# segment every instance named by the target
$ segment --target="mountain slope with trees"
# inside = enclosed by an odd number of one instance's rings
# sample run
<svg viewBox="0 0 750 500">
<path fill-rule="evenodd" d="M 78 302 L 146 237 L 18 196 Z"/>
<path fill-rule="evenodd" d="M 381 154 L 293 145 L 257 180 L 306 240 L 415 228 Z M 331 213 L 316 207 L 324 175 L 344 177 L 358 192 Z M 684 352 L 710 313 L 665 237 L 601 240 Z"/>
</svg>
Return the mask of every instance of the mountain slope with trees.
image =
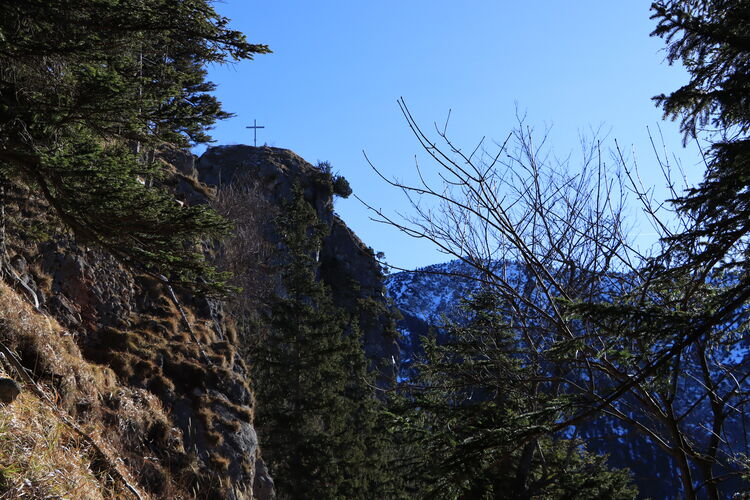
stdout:
<svg viewBox="0 0 750 500">
<path fill-rule="evenodd" d="M 435 349 L 444 356 L 440 365 L 433 369 L 445 372 L 451 371 L 449 354 L 454 341 L 452 332 L 467 329 L 467 321 L 472 317 L 460 306 L 466 299 L 452 300 L 456 297 L 470 297 L 482 290 L 474 277 L 475 270 L 466 263 L 455 260 L 447 263 L 434 265 L 412 272 L 401 272 L 389 275 L 386 282 L 389 294 L 404 317 L 399 323 L 403 359 L 401 374 L 402 380 L 419 379 L 419 374 L 435 355 Z M 660 426 L 649 413 L 642 400 L 628 396 L 621 414 L 603 413 L 569 430 L 566 435 L 574 435 L 584 443 L 590 451 L 608 455 L 607 462 L 610 466 L 629 469 L 642 497 L 653 498 L 675 498 L 680 488 L 679 471 L 673 457 L 658 446 L 636 423 L 659 430 Z M 674 402 L 675 413 L 684 414 L 684 422 L 691 436 L 699 437 L 705 435 L 702 426 L 713 420 L 711 407 L 707 404 L 706 391 L 694 382 L 702 377 L 700 365 L 692 352 L 681 364 L 680 388 Z M 744 414 L 736 412 L 722 423 L 724 440 L 720 446 L 720 456 L 740 458 L 747 449 L 746 423 Z M 736 373 L 742 370 L 750 347 L 748 340 L 739 338 L 733 342 L 724 341 L 724 347 L 715 346 L 713 355 L 723 355 L 719 360 L 724 367 L 734 367 Z M 519 265 L 506 262 L 501 264 L 514 287 L 520 290 L 534 277 Z M 734 475 L 743 468 L 740 463 L 730 460 L 721 460 L 717 466 L 725 473 Z M 742 488 L 742 483 L 735 478 L 728 481 L 735 490 Z M 447 374 L 433 375 L 436 381 L 445 380 Z M 513 316 L 505 316 L 506 320 L 511 321 Z M 462 345 L 458 349 L 468 348 Z"/>
<path fill-rule="evenodd" d="M 205 66 L 245 60 L 270 51 L 233 30 L 208 0 L 29 0 L 0 6 L 0 310 L 0 372 L 24 383 L 21 398 L 0 408 L 0 495 L 101 497 L 269 499 L 274 498 L 631 498 L 640 495 L 716 500 L 747 492 L 749 479 L 747 409 L 750 379 L 748 348 L 750 155 L 749 120 L 750 0 L 660 0 L 653 3 L 654 36 L 665 39 L 668 62 L 681 61 L 690 76 L 684 87 L 654 98 L 668 118 L 679 119 L 685 139 L 703 141 L 707 171 L 700 185 L 678 193 L 663 158 L 654 160 L 667 175 L 671 212 L 654 202 L 615 142 L 610 163 L 598 137 L 583 143 L 580 158 L 556 159 L 522 120 L 494 152 L 479 146 L 471 155 L 452 142 L 445 129 L 427 134 L 401 99 L 404 118 L 440 174 L 414 186 L 386 180 L 413 202 L 414 214 L 400 219 L 376 208 L 374 216 L 409 235 L 430 241 L 457 262 L 391 278 L 409 324 L 430 336 L 434 314 L 444 314 L 437 337 L 402 343 L 402 368 L 394 310 L 384 296 L 382 269 L 374 254 L 333 211 L 333 197 L 352 194 L 347 181 L 324 162 L 314 167 L 286 149 L 216 146 L 197 159 L 185 149 L 209 141 L 209 127 L 229 115 L 212 94 Z M 628 201 L 638 203 L 661 238 L 648 256 L 632 245 L 627 216 Z M 72 449 L 72 462 L 63 467 L 58 449 Z M 48 443 L 37 464 L 27 451 Z"/>
<path fill-rule="evenodd" d="M 560 162 L 539 146 L 532 130 L 522 122 L 494 152 L 478 146 L 470 156 L 438 128 L 433 137 L 421 128 L 402 99 L 402 111 L 419 144 L 441 174 L 438 182 L 410 185 L 385 179 L 408 196 L 415 210 L 404 218 L 374 208 L 377 218 L 409 235 L 425 238 L 472 270 L 468 274 L 476 289 L 493 295 L 516 343 L 514 358 L 525 370 L 503 379 L 506 387 L 531 387 L 526 398 L 537 402 L 536 411 L 553 413 L 546 427 L 526 424 L 526 433 L 505 444 L 521 450 L 543 437 L 569 436 L 599 420 L 620 422 L 609 430 L 630 429 L 667 456 L 670 465 L 660 470 L 661 492 L 674 490 L 673 481 L 679 481 L 677 497 L 721 499 L 746 490 L 746 396 L 750 368 L 747 357 L 747 261 L 746 166 L 747 37 L 748 1 L 690 0 L 653 2 L 652 11 L 657 26 L 652 35 L 666 39 L 669 62 L 681 61 L 690 75 L 690 82 L 675 92 L 655 98 L 668 117 L 680 118 L 685 138 L 709 142 L 704 181 L 681 194 L 670 180 L 670 166 L 657 156 L 656 163 L 665 172 L 672 199 L 668 215 L 641 184 L 637 172 L 615 143 L 612 151 L 619 174 L 605 162 L 601 143 L 596 137 L 585 143 L 577 166 L 568 158 Z M 630 241 L 625 208 L 631 195 L 659 233 L 661 240 L 650 256 L 640 253 Z M 529 274 L 520 288 L 503 271 L 502 262 L 514 262 Z M 446 344 L 457 370 L 467 362 L 448 337 Z"/>
</svg>

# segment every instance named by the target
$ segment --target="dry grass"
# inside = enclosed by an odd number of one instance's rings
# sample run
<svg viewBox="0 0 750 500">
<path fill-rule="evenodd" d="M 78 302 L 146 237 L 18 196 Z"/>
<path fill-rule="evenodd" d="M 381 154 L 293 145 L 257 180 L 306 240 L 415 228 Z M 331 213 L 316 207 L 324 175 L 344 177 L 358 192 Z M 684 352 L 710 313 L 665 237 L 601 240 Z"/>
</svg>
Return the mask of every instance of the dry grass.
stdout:
<svg viewBox="0 0 750 500">
<path fill-rule="evenodd" d="M 17 353 L 40 387 L 60 410 L 68 414 L 112 456 L 119 457 L 141 484 L 151 491 L 166 492 L 175 489 L 168 472 L 149 451 L 146 440 L 163 448 L 167 452 L 175 452 L 181 440 L 169 423 L 168 417 L 157 397 L 145 390 L 123 386 L 111 368 L 86 362 L 73 337 L 53 319 L 38 312 L 7 285 L 0 281 L 0 340 Z M 0 407 L 0 500 L 7 498 L 118 498 L 121 485 L 113 483 L 104 464 L 92 459 L 86 445 L 75 436 L 43 401 L 27 390 L 9 407 Z"/>
<path fill-rule="evenodd" d="M 158 468 L 144 462 L 141 466 L 131 461 L 131 469 L 140 470 L 142 466 L 150 467 L 150 472 L 143 475 L 149 490 L 160 498 L 176 498 L 175 492 L 166 497 L 166 488 L 179 487 L 200 497 L 222 498 L 226 492 L 221 478 L 226 474 L 232 447 L 226 443 L 225 433 L 241 431 L 240 424 L 217 417 L 213 407 L 222 406 L 240 421 L 253 422 L 252 405 L 244 406 L 206 396 L 208 392 L 218 387 L 232 387 L 248 395 L 252 394 L 245 380 L 234 372 L 234 365 L 241 362 L 230 342 L 218 340 L 211 322 L 197 317 L 187 305 L 184 311 L 209 361 L 204 361 L 199 347 L 186 332 L 175 305 L 168 301 L 154 300 L 148 311 L 135 317 L 127 329 L 104 328 L 92 335 L 84 350 L 84 358 L 112 369 L 118 380 L 131 387 L 143 387 L 148 389 L 147 396 L 161 399 L 166 407 L 172 407 L 173 402 L 189 403 L 195 413 L 191 426 L 192 437 L 210 451 L 210 457 L 203 457 L 196 463 L 196 456 L 174 444 L 183 441 L 177 440 L 168 421 L 160 424 L 149 414 L 150 421 L 136 422 L 134 426 L 139 432 L 120 431 L 122 446 L 128 450 L 140 449 L 159 459 Z M 155 297 L 164 297 L 161 283 L 154 282 L 150 294 Z M 122 416 L 126 406 L 117 406 L 116 410 L 119 421 L 128 420 Z M 147 445 L 131 441 L 131 437 L 142 438 L 147 435 Z M 148 286 L 148 280 L 141 279 L 141 286 Z"/>
<path fill-rule="evenodd" d="M 21 498 L 65 498 L 80 499 L 115 498 L 121 496 L 120 485 L 114 483 L 107 473 L 107 467 L 92 457 L 98 456 L 80 436 L 62 422 L 49 405 L 26 387 L 17 400 L 8 406 L 0 405 L 0 499 Z M 72 336 L 53 319 L 39 313 L 18 294 L 4 283 L 0 283 L 0 340 L 19 355 L 24 365 L 30 369 L 40 389 L 46 393 L 48 400 L 57 406 L 58 410 L 80 418 L 85 417 L 84 431 L 93 436 L 107 436 L 109 432 L 101 422 L 101 396 L 117 390 L 117 379 L 111 369 L 85 363 Z"/>
<path fill-rule="evenodd" d="M 117 389 L 116 375 L 110 369 L 85 363 L 73 336 L 59 325 L 54 319 L 39 313 L 17 293 L 4 283 L 0 283 L 0 340 L 19 355 L 25 367 L 32 369 L 32 375 L 38 379 L 51 381 L 56 402 L 66 410 L 74 414 L 92 408 L 101 394 Z"/>
<path fill-rule="evenodd" d="M 32 393 L 25 391 L 10 405 L 0 405 L 0 499 L 31 498 L 53 498 L 100 499 L 118 495 L 112 489 L 114 485 L 96 475 L 92 469 L 92 452 L 82 440 L 58 419 L 51 409 Z"/>
</svg>

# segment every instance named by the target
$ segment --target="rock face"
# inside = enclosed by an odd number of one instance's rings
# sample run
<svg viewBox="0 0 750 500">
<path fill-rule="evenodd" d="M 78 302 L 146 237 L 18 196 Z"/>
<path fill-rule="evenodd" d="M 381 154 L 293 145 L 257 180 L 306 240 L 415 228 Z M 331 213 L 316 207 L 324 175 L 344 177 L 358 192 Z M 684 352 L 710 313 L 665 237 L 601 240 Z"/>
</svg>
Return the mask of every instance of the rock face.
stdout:
<svg viewBox="0 0 750 500">
<path fill-rule="evenodd" d="M 54 225 L 44 231 L 23 231 L 29 219 L 42 224 L 50 208 L 19 186 L 14 198 L 17 208 L 7 207 L 11 226 L 8 244 L 17 292 L 57 319 L 76 344 L 69 354 L 109 375 L 81 397 L 80 380 L 51 368 L 39 376 L 53 383 L 66 410 L 78 421 L 101 420 L 112 442 L 139 485 L 154 498 L 192 497 L 240 500 L 275 498 L 274 484 L 263 461 L 253 421 L 255 402 L 235 323 L 224 303 L 177 290 L 177 299 L 188 320 L 188 326 L 164 284 L 153 277 L 126 269 L 104 251 L 79 245 L 69 234 Z M 211 147 L 200 159 L 181 150 L 162 153 L 169 176 L 160 181 L 181 203 L 189 205 L 211 203 L 225 190 L 249 182 L 268 205 L 277 209 L 292 197 L 293 187 L 298 184 L 329 233 L 318 253 L 318 275 L 330 286 L 336 303 L 359 316 L 366 353 L 382 385 L 392 382 L 397 374 L 399 353 L 393 316 L 384 295 L 382 275 L 372 251 L 362 243 L 333 211 L 333 195 L 337 185 L 328 169 L 314 167 L 289 150 L 243 146 Z M 285 255 L 271 224 L 262 235 L 273 249 L 272 264 L 284 264 Z M 249 271 L 274 280 L 274 265 L 268 268 Z M 37 353 L 30 351 L 21 355 L 33 367 Z M 207 244 L 206 250 L 219 255 L 227 249 Z"/>
<path fill-rule="evenodd" d="M 13 402 L 21 392 L 20 386 L 13 380 L 9 378 L 2 377 L 0 380 L 0 403 L 9 404 Z"/>
<path fill-rule="evenodd" d="M 21 356 L 28 365 L 53 366 L 48 372 L 39 373 L 39 378 L 51 381 L 58 392 L 62 406 L 78 421 L 99 420 L 108 431 L 108 438 L 142 489 L 155 498 L 223 498 L 241 500 L 273 498 L 273 482 L 262 464 L 253 419 L 255 404 L 247 367 L 238 352 L 237 339 L 221 302 L 177 291 L 178 301 L 189 321 L 189 328 L 164 284 L 150 276 L 128 270 L 103 251 L 78 245 L 73 238 L 58 229 L 41 239 L 14 230 L 8 242 L 17 291 L 59 321 L 76 343 L 82 364 L 90 363 L 104 368 L 115 379 L 97 399 L 82 396 L 77 379 L 56 372 L 54 363 L 36 360 L 39 354 L 21 345 Z M 177 170 L 167 184 L 191 203 L 205 203 L 211 191 Z M 8 207 L 10 221 L 38 220 L 47 209 L 41 199 L 34 202 L 39 206 L 28 208 L 28 193 L 18 186 L 16 208 Z M 142 408 L 132 408 L 133 401 L 143 401 Z M 184 154 L 176 158 L 186 160 L 192 155 Z"/>
<path fill-rule="evenodd" d="M 178 310 L 162 284 L 148 276 L 135 275 L 101 252 L 77 247 L 73 242 L 62 239 L 39 247 L 39 254 L 25 257 L 38 263 L 37 272 L 24 278 L 32 284 L 49 312 L 78 337 L 82 352 L 87 360 L 110 367 L 124 384 L 155 394 L 170 414 L 171 423 L 179 432 L 182 442 L 168 450 L 161 445 L 150 451 L 156 457 L 170 455 L 143 480 L 144 487 L 157 496 L 165 492 L 165 482 L 170 473 L 184 473 L 184 465 L 192 463 L 197 469 L 188 483 L 195 483 L 196 496 L 251 499 L 255 479 L 265 484 L 269 481 L 265 467 L 258 476 L 254 467 L 259 453 L 257 439 L 252 422 L 254 403 L 246 367 L 236 351 L 221 312 L 221 305 L 208 299 L 178 294 L 180 302 L 189 315 L 197 344 L 187 333 Z"/>
<path fill-rule="evenodd" d="M 366 355 L 378 375 L 379 383 L 386 384 L 394 380 L 398 369 L 399 351 L 393 313 L 385 297 L 382 272 L 374 256 L 374 252 L 363 243 L 333 211 L 334 178 L 326 168 L 313 166 L 291 151 L 277 148 L 238 145 L 209 148 L 200 158 L 195 166 L 200 182 L 220 190 L 251 178 L 260 193 L 272 206 L 278 207 L 291 200 L 294 184 L 301 186 L 305 198 L 314 208 L 320 221 L 328 227 L 328 235 L 324 240 L 318 256 L 320 278 L 330 286 L 336 304 L 359 315 Z M 277 249 L 276 260 L 283 262 L 284 257 Z M 271 234 L 267 237 L 272 241 L 279 239 Z"/>
</svg>

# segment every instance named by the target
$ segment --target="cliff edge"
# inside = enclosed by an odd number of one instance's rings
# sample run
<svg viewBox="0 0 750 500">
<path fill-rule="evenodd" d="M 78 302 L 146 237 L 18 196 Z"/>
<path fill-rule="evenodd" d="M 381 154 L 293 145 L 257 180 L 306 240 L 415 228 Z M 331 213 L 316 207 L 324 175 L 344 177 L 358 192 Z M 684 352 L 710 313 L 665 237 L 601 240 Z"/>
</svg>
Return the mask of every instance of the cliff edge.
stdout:
<svg viewBox="0 0 750 500">
<path fill-rule="evenodd" d="M 236 222 L 235 237 L 227 242 L 205 242 L 203 248 L 220 266 L 236 272 L 242 289 L 224 301 L 170 288 L 162 279 L 127 268 L 103 251 L 78 241 L 55 220 L 49 207 L 22 185 L 15 185 L 6 197 L 4 223 L 10 268 L 0 291 L 0 340 L 16 353 L 17 357 L 59 411 L 102 444 L 146 498 L 222 498 L 240 500 L 275 498 L 274 485 L 264 463 L 254 424 L 255 403 L 243 338 L 247 333 L 247 316 L 263 313 L 263 294 L 280 287 L 276 274 L 285 257 L 271 220 L 298 184 L 328 233 L 317 255 L 317 276 L 329 286 L 337 305 L 357 314 L 366 354 L 381 386 L 395 381 L 399 355 L 393 314 L 385 298 L 381 270 L 371 251 L 332 210 L 337 187 L 329 168 L 310 165 L 291 151 L 269 147 L 222 146 L 208 149 L 199 159 L 186 151 L 163 152 L 165 176 L 155 181 L 174 193 L 179 204 L 211 204 Z M 86 448 L 72 446 L 82 471 L 80 485 L 71 487 L 73 498 L 96 498 L 122 494 L 124 490 Z M 41 479 L 11 471 L 24 460 L 10 452 L 0 464 L 0 491 L 28 492 L 35 488 L 50 494 L 60 494 Z M 18 401 L 0 409 L 0 423 L 10 420 L 26 422 L 26 428 L 40 428 L 48 413 L 27 411 L 33 407 L 27 386 Z M 7 359 L 0 364 L 0 372 L 13 376 Z M 231 243 L 244 237 L 244 246 Z"/>
</svg>

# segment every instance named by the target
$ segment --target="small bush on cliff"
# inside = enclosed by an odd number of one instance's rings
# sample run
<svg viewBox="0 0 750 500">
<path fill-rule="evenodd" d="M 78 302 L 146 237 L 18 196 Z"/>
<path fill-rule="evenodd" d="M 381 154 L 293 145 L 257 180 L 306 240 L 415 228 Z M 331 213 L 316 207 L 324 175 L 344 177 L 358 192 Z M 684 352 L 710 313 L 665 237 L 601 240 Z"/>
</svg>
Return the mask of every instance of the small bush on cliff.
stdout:
<svg viewBox="0 0 750 500">
<path fill-rule="evenodd" d="M 336 175 L 333 180 L 333 184 L 334 194 L 335 194 L 343 198 L 348 198 L 353 192 L 347 179 L 340 175 Z"/>
<path fill-rule="evenodd" d="M 323 173 L 323 179 L 331 193 L 342 198 L 348 198 L 353 192 L 347 179 L 342 175 L 334 174 L 332 165 L 327 161 L 317 162 L 317 168 Z"/>
<path fill-rule="evenodd" d="M 105 247 L 127 263 L 155 273 L 172 274 L 177 282 L 219 282 L 194 246 L 199 237 L 221 235 L 229 228 L 223 219 L 203 208 L 181 208 L 171 197 L 150 186 L 148 179 L 159 174 L 154 151 L 165 143 L 181 146 L 210 141 L 206 131 L 215 121 L 229 116 L 209 92 L 215 87 L 205 80 L 204 64 L 252 58 L 253 54 L 268 52 L 267 46 L 249 44 L 241 33 L 227 29 L 227 20 L 216 14 L 208 0 L 184 1 L 171 0 L 102 2 L 94 0 L 29 0 L 4 3 L 0 20 L 0 180 L 26 183 L 46 198 L 61 220 L 83 240 Z"/>
</svg>

